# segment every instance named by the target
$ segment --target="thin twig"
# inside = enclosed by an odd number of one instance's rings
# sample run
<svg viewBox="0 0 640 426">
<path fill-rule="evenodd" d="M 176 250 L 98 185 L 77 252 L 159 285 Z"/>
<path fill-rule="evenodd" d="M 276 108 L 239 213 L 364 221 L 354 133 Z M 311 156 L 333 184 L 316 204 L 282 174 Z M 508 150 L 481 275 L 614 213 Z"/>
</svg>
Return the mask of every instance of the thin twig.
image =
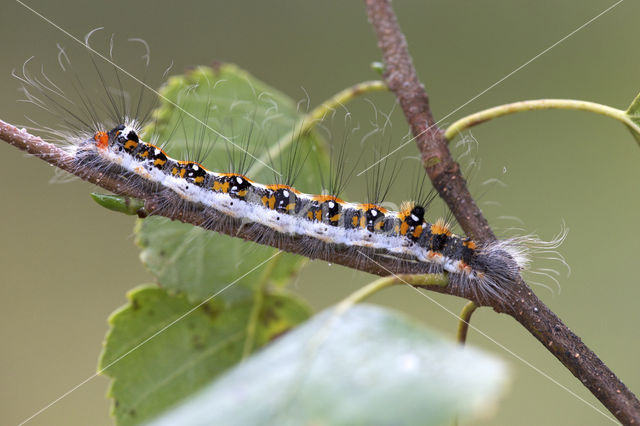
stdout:
<svg viewBox="0 0 640 426">
<path fill-rule="evenodd" d="M 434 186 L 451 210 L 464 231 L 480 242 L 492 241 L 496 238 L 468 190 L 459 166 L 452 158 L 442 131 L 435 123 L 424 87 L 419 81 L 407 48 L 406 40 L 400 29 L 389 0 L 365 0 L 369 19 L 374 28 L 385 64 L 384 78 L 391 90 L 395 93 L 416 140 L 426 170 Z M 624 424 L 640 424 L 640 402 L 635 396 L 595 354 L 545 305 L 535 295 L 522 279 L 518 279 L 504 296 L 508 302 L 496 300 L 482 303 L 493 307 L 497 312 L 504 312 L 517 320 L 532 334 L 596 396 L 610 412 Z"/>
<path fill-rule="evenodd" d="M 393 285 L 400 284 L 410 285 L 418 287 L 422 287 L 437 286 L 446 287 L 449 282 L 446 274 L 422 274 L 414 275 L 410 274 L 396 275 L 391 275 L 380 278 L 360 288 L 336 305 L 335 309 L 335 313 L 340 315 L 352 307 L 357 303 L 369 297 L 375 293 L 383 289 Z"/>
<path fill-rule="evenodd" d="M 469 323 L 472 315 L 478 307 L 474 302 L 470 301 L 463 308 L 460 314 L 459 319 L 457 334 L 457 342 L 464 346 L 466 342 L 469 327 Z"/>
<path fill-rule="evenodd" d="M 345 104 L 364 94 L 388 90 L 388 86 L 382 81 L 375 80 L 358 83 L 341 91 L 325 101 L 306 114 L 294 125 L 292 130 L 283 136 L 274 144 L 270 150 L 260 157 L 260 161 L 253 165 L 246 174 L 249 176 L 257 176 L 263 165 L 275 158 L 289 146 L 311 130 L 317 123 L 322 121 L 327 116 L 340 106 Z"/>
<path fill-rule="evenodd" d="M 615 108 L 605 105 L 592 102 L 569 99 L 538 99 L 534 100 L 528 100 L 511 103 L 490 108 L 470 115 L 456 121 L 447 128 L 444 135 L 447 140 L 450 141 L 461 132 L 469 128 L 496 118 L 520 112 L 538 110 L 557 109 L 587 111 L 612 118 L 624 124 L 636 135 L 640 135 L 640 126 L 633 121 L 626 111 Z"/>
</svg>

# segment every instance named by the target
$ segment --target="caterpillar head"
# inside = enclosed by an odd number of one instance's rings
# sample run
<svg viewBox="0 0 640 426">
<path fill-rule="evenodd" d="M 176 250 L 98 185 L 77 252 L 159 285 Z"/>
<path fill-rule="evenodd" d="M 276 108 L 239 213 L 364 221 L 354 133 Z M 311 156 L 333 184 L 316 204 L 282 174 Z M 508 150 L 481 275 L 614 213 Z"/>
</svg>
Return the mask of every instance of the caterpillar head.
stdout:
<svg viewBox="0 0 640 426">
<path fill-rule="evenodd" d="M 109 138 L 109 134 L 103 131 L 99 131 L 95 133 L 93 138 L 97 148 L 101 150 L 105 150 L 108 148 Z"/>
</svg>

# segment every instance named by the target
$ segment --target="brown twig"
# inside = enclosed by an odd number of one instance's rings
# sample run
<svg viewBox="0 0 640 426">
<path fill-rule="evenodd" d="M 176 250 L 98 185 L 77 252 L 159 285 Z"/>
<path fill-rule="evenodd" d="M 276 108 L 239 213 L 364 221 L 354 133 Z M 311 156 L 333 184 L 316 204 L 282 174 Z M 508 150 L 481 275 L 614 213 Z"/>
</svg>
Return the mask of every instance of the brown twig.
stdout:
<svg viewBox="0 0 640 426">
<path fill-rule="evenodd" d="M 383 53 L 385 68 L 384 78 L 390 90 L 395 93 L 410 126 L 421 154 L 422 161 L 431 180 L 441 196 L 447 203 L 463 230 L 470 236 L 479 241 L 495 240 L 495 237 L 486 220 L 482 215 L 466 187 L 466 183 L 460 171 L 460 166 L 453 160 L 442 131 L 435 123 L 424 87 L 418 78 L 407 48 L 406 39 L 400 30 L 390 5 L 382 1 L 366 1 L 369 18 L 378 36 L 378 45 Z"/>
<path fill-rule="evenodd" d="M 385 80 L 391 90 L 395 93 L 413 133 L 422 156 L 423 164 L 434 186 L 451 210 L 464 231 L 480 242 L 495 240 L 495 236 L 469 192 L 459 166 L 452 158 L 442 131 L 434 121 L 424 87 L 419 81 L 408 50 L 406 40 L 400 29 L 389 0 L 365 0 L 369 19 L 374 28 L 385 63 Z M 635 396 L 595 354 L 545 305 L 535 295 L 523 280 L 519 279 L 513 285 L 506 305 L 498 300 L 487 303 L 497 311 L 506 313 L 518 321 L 532 334 L 593 393 L 614 416 L 624 424 L 640 424 L 640 402 Z"/>
</svg>

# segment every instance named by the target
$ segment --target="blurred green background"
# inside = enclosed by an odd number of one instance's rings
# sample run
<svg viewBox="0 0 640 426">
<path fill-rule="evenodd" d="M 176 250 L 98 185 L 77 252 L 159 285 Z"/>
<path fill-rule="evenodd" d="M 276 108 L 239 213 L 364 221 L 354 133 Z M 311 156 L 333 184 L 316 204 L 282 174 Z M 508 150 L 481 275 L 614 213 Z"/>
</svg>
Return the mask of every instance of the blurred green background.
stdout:
<svg viewBox="0 0 640 426">
<path fill-rule="evenodd" d="M 515 115 L 472 129 L 477 145 L 471 156 L 482 165 L 474 170 L 472 189 L 497 233 L 515 226 L 549 239 L 565 224 L 571 232 L 560 250 L 573 270 L 569 277 L 559 264 L 561 293 L 536 286 L 537 293 L 633 391 L 640 392 L 639 277 L 629 268 L 636 264 L 640 238 L 637 222 L 640 208 L 640 149 L 624 127 L 608 119 L 581 112 L 551 111 Z M 132 237 L 133 219 L 103 209 L 89 199 L 90 185 L 79 181 L 50 185 L 54 169 L 5 144 L 0 144 L 0 329 L 3 345 L 0 355 L 0 424 L 17 424 L 94 374 L 109 313 L 124 303 L 126 290 L 151 279 L 138 260 Z M 350 84 L 377 77 L 368 66 L 380 57 L 362 2 L 239 1 L 229 2 L 166 1 L 54 2 L 31 0 L 28 4 L 79 38 L 100 25 L 120 38 L 139 37 L 148 41 L 159 74 L 171 60 L 174 74 L 188 67 L 220 61 L 233 62 L 295 99 L 304 99 L 307 91 L 313 106 Z M 601 0 L 541 1 L 516 0 L 510 1 L 407 1 L 394 4 L 420 76 L 428 90 L 436 118 L 444 116 L 614 3 Z M 483 108 L 517 100 L 548 97 L 585 99 L 624 108 L 640 89 L 640 58 L 637 54 L 639 3 L 627 0 L 446 120 L 446 123 Z M 608 420 L 588 405 L 523 364 L 472 330 L 469 342 L 503 357 L 514 372 L 511 389 L 487 424 L 608 424 Z M 18 82 L 9 75 L 33 54 L 43 64 L 55 65 L 56 41 L 72 47 L 71 39 L 17 3 L 5 0 L 1 6 L 0 118 L 11 123 L 26 123 L 24 116 L 39 117 L 32 107 L 19 102 Z M 484 308 L 475 314 L 473 324 L 598 408 L 604 409 L 590 393 L 514 320 Z M 34 425 L 110 424 L 106 398 L 107 378 L 97 376 L 29 422 Z M 373 277 L 321 262 L 312 262 L 296 279 L 293 288 L 319 310 L 341 299 Z M 448 336 L 454 336 L 457 321 L 433 303 L 400 286 L 376 295 L 372 301 L 406 312 Z M 372 104 L 361 99 L 348 107 L 364 124 L 374 114 Z M 392 110 L 394 98 L 385 93 L 369 97 L 379 111 Z M 430 293 L 440 303 L 458 313 L 464 301 Z M 392 114 L 393 134 L 400 138 L 407 130 L 401 114 Z M 363 183 L 355 179 L 347 193 L 360 194 Z M 416 156 L 413 143 L 400 155 Z M 539 277 L 532 279 L 554 287 L 553 282 Z M 483 185 L 498 178 L 502 184 Z"/>
</svg>

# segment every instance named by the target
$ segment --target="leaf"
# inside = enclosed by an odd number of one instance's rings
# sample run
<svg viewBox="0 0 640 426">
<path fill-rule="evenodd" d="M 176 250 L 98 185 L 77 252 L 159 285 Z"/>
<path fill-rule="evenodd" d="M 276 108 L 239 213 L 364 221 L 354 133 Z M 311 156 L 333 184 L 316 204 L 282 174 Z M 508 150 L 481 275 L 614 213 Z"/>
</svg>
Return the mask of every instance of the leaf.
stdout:
<svg viewBox="0 0 640 426">
<path fill-rule="evenodd" d="M 262 182 L 273 183 L 275 174 L 270 167 L 284 174 L 295 175 L 298 169 L 292 157 L 304 163 L 297 184 L 316 191 L 320 185 L 320 170 L 327 170 L 328 158 L 324 142 L 314 131 L 293 139 L 286 136 L 296 129 L 304 116 L 297 111 L 296 102 L 232 65 L 221 65 L 215 68 L 200 67 L 182 76 L 171 77 L 161 92 L 166 99 L 155 113 L 153 124 L 145 128 L 145 135 L 161 142 L 170 141 L 166 147 L 169 154 L 177 158 L 197 157 L 209 170 L 229 172 L 229 162 L 235 162 L 236 169 L 241 163 L 251 164 L 255 173 L 249 177 Z M 142 249 L 141 259 L 164 287 L 186 292 L 191 301 L 202 300 L 249 271 L 261 262 L 277 253 L 276 249 L 251 244 L 190 226 L 150 217 L 136 228 L 137 241 Z M 268 268 L 278 273 L 268 279 L 271 284 L 285 285 L 305 262 L 304 258 L 288 254 L 280 254 Z M 227 298 L 242 298 L 249 287 L 267 284 L 257 279 L 255 272 L 239 281 L 238 285 L 221 295 Z M 250 157 L 259 158 L 266 166 Z M 196 121 L 191 115 L 197 117 L 201 122 Z"/>
<path fill-rule="evenodd" d="M 258 297 L 247 298 L 230 304 L 215 298 L 199 306 L 192 304 L 182 295 L 172 295 L 154 286 L 144 286 L 128 292 L 129 303 L 111 316 L 109 322 L 111 326 L 99 364 L 99 370 L 113 378 L 108 395 L 114 399 L 112 410 L 118 424 L 125 425 L 136 424 L 154 417 L 171 405 L 194 392 L 229 367 L 308 317 L 310 312 L 301 302 L 284 293 L 260 293 Z"/>
<path fill-rule="evenodd" d="M 279 250 L 223 235 L 219 235 L 191 225 L 156 217 L 151 217 L 139 222 L 136 228 L 136 242 L 141 249 L 140 258 L 147 268 L 157 277 L 160 284 L 166 288 L 185 292 L 191 302 L 205 299 L 222 290 L 232 283 L 236 283 L 216 296 L 227 300 L 241 299 L 252 293 L 255 286 L 283 285 L 306 262 L 306 258 L 282 252 L 276 255 Z M 274 257 L 260 268 L 259 265 L 271 257 Z"/>
<path fill-rule="evenodd" d="M 138 215 L 140 211 L 144 208 L 144 202 L 138 199 L 124 196 L 106 194 L 92 193 L 90 195 L 96 203 L 110 210 L 130 215 Z"/>
<path fill-rule="evenodd" d="M 332 309 L 319 314 L 209 385 L 194 397 L 169 411 L 150 424 L 157 426 L 218 424 L 225 425 L 422 425 L 449 424 L 452 417 L 484 414 L 494 406 L 499 393 L 504 389 L 507 377 L 506 368 L 498 359 L 474 349 L 459 347 L 441 338 L 410 319 L 383 308 L 361 305 L 353 308 L 338 318 Z"/>
</svg>

